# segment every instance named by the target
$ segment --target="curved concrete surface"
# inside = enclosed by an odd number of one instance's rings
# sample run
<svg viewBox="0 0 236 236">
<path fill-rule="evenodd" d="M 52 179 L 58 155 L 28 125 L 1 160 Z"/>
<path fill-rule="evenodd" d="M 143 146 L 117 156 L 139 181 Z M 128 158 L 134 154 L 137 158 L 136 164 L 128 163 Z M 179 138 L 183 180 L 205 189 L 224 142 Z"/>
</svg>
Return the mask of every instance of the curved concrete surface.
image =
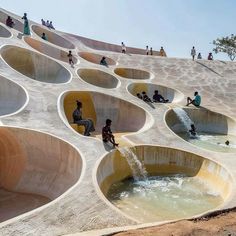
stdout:
<svg viewBox="0 0 236 236">
<path fill-rule="evenodd" d="M 231 176 L 226 169 L 215 162 L 195 154 L 176 149 L 166 147 L 142 145 L 133 147 L 131 149 L 144 164 L 149 175 L 154 176 L 158 176 L 178 174 L 185 174 L 188 176 L 200 179 L 215 192 L 219 193 L 225 202 L 230 196 L 233 181 Z M 119 150 L 114 150 L 106 155 L 99 163 L 96 170 L 96 179 L 102 193 L 106 196 L 108 191 L 112 184 L 119 182 L 132 176 L 132 172 L 126 158 L 121 154 Z M 137 220 L 138 220 L 138 216 L 131 216 Z"/>
<path fill-rule="evenodd" d="M 1 25 L 0 26 L 0 37 L 7 38 L 11 37 L 12 33 L 11 35 L 11 32 Z"/>
<path fill-rule="evenodd" d="M 1 55 L 7 64 L 17 71 L 30 78 L 41 82 L 52 83 L 65 83 L 69 81 L 71 77 L 70 72 L 61 65 L 55 61 L 47 57 L 33 51 L 23 48 L 15 46 L 9 46 L 4 46 L 1 50 Z"/>
<path fill-rule="evenodd" d="M 37 40 L 30 37 L 24 37 L 24 41 L 30 46 L 41 53 L 46 54 L 46 55 L 58 60 L 69 63 L 68 62 L 68 52 L 62 50 L 52 46 L 42 41 Z M 77 63 L 77 59 L 73 56 L 73 60 L 75 64 Z"/>
<path fill-rule="evenodd" d="M 105 55 L 101 55 L 89 52 L 79 52 L 78 54 L 81 58 L 85 59 L 85 60 L 95 64 L 100 64 L 100 62 L 102 58 Z M 106 57 L 106 61 L 108 65 L 113 66 L 111 65 L 116 65 L 116 62 L 112 59 L 106 56 L 104 57 Z"/>
<path fill-rule="evenodd" d="M 19 111 L 26 105 L 28 101 L 28 97 L 26 91 L 19 85 L 12 81 L 5 78 L 0 75 L 0 85 L 1 83 L 0 90 L 0 117 L 6 115 L 7 115 L 18 112 Z"/>
<path fill-rule="evenodd" d="M 151 73 L 148 72 L 143 70 L 131 68 L 116 68 L 114 71 L 114 73 L 124 78 L 131 79 L 142 80 L 146 79 L 150 79 L 151 77 Z"/>
<path fill-rule="evenodd" d="M 160 85 L 149 83 L 131 83 L 127 88 L 130 93 L 134 96 L 137 97 L 136 94 L 138 93 L 142 93 L 140 92 L 145 91 L 150 98 L 152 98 L 154 94 L 154 91 L 157 90 L 159 91 L 159 95 L 160 93 L 164 98 L 169 100 L 169 102 L 174 103 L 180 102 L 184 97 L 184 94 L 183 94 L 179 91 L 171 88 Z"/>
<path fill-rule="evenodd" d="M 10 15 L 13 20 L 14 24 L 15 24 L 13 28 L 14 29 L 15 29 L 21 32 L 22 34 L 23 32 L 24 24 L 20 21 L 15 19 L 15 18 L 11 16 L 13 15 Z M 4 24 L 6 24 L 6 20 L 8 16 L 8 14 L 4 13 L 6 12 L 0 11 L 0 22 Z"/>
<path fill-rule="evenodd" d="M 198 133 L 199 132 L 227 135 L 228 134 L 232 135 L 236 135 L 236 121 L 231 118 L 226 116 L 219 113 L 214 112 L 207 109 L 201 108 L 200 109 L 196 108 L 182 108 L 188 115 L 190 118 L 194 123 L 197 128 Z M 177 133 L 187 131 L 182 123 L 178 118 L 176 114 L 173 110 L 169 110 L 166 114 L 165 119 L 167 124 L 171 129 L 172 131 Z"/>
<path fill-rule="evenodd" d="M 47 28 L 42 26 L 32 25 L 32 31 L 36 34 L 41 38 L 43 32 L 44 33 L 45 33 L 48 40 L 48 42 L 49 42 L 56 45 L 61 47 L 70 49 L 74 49 L 75 47 L 71 42 L 51 30 L 47 29 Z"/>
<path fill-rule="evenodd" d="M 72 112 L 76 109 L 76 100 L 82 101 L 83 107 L 83 118 L 90 118 L 94 121 L 96 132 L 94 133 L 100 134 L 107 118 L 112 119 L 112 131 L 115 133 L 119 133 L 136 132 L 143 128 L 150 118 L 150 115 L 141 108 L 131 103 L 121 99 L 112 96 L 97 92 L 87 91 L 68 91 L 63 94 L 60 99 L 60 103 L 59 112 L 61 112 L 62 118 L 67 126 L 71 127 L 78 132 L 83 133 L 83 129 L 81 127 L 73 124 Z M 129 114 L 129 116 L 126 115 Z"/>
<path fill-rule="evenodd" d="M 96 69 L 79 69 L 77 72 L 78 76 L 83 80 L 88 83 L 99 87 L 106 88 L 115 88 L 118 86 L 119 82 L 119 80 L 115 77 L 112 75 L 100 70 Z"/>
<path fill-rule="evenodd" d="M 53 136 L 40 132 L 24 129 L 8 127 L 0 127 L 0 202 L 2 207 L 4 205 L 3 212 L 1 207 L 1 219 L 4 220 L 11 218 L 39 206 L 38 203 L 39 200 L 44 204 L 58 197 L 64 193 L 76 183 L 80 178 L 82 167 L 82 160 L 78 151 L 73 147 L 67 143 Z M 17 204 L 14 203 L 14 199 L 17 199 Z"/>
</svg>

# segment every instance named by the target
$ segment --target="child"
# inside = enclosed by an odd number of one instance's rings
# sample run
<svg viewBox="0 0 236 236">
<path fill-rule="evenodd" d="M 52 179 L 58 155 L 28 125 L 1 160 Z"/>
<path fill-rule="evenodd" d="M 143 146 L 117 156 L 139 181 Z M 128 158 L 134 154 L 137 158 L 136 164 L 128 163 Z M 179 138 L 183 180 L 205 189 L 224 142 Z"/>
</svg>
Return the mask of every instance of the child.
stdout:
<svg viewBox="0 0 236 236">
<path fill-rule="evenodd" d="M 119 144 L 115 142 L 114 135 L 113 136 L 110 126 L 111 128 L 111 123 L 113 122 L 109 119 L 106 120 L 106 124 L 102 129 L 102 134 L 103 142 L 105 142 L 105 143 L 109 141 L 113 144 L 114 147 L 118 146 Z"/>
<path fill-rule="evenodd" d="M 69 59 L 69 64 L 73 67 L 74 64 L 73 59 L 72 53 L 71 50 L 70 50 L 68 55 L 67 55 Z"/>
<path fill-rule="evenodd" d="M 195 124 L 191 124 L 191 129 L 189 131 L 192 136 L 196 136 L 196 129 L 194 125 Z"/>
<path fill-rule="evenodd" d="M 151 99 L 149 98 L 145 91 L 142 92 L 143 100 L 143 101 L 152 103 Z"/>
</svg>

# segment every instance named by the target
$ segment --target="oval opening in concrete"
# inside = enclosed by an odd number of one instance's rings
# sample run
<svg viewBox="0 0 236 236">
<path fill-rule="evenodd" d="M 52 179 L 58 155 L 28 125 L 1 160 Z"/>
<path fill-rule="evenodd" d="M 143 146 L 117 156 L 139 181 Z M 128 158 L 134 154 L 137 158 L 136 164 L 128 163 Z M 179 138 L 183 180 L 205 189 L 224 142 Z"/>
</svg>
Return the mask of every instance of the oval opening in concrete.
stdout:
<svg viewBox="0 0 236 236">
<path fill-rule="evenodd" d="M 233 182 L 231 176 L 224 167 L 210 160 L 192 153 L 186 152 L 181 150 L 164 147 L 143 145 L 130 148 L 125 148 L 112 151 L 103 158 L 98 165 L 96 171 L 96 179 L 102 193 L 101 197 L 106 201 L 108 199 L 119 209 L 128 216 L 140 223 L 154 222 L 184 218 L 188 218 L 222 207 L 224 202 L 228 199 L 231 194 L 232 184 Z M 140 172 L 146 173 L 139 176 L 140 180 L 136 178 Z M 104 194 L 107 198 L 103 197 Z"/>
<path fill-rule="evenodd" d="M 106 88 L 115 88 L 118 86 L 119 80 L 115 77 L 112 75 L 100 70 L 96 69 L 79 69 L 77 72 L 78 76 L 83 80 L 88 83 L 99 87 Z"/>
<path fill-rule="evenodd" d="M 52 46 L 44 42 L 28 37 L 24 37 L 25 42 L 30 46 L 41 53 L 42 53 L 53 58 L 61 61 L 69 63 L 68 62 L 68 52 L 62 50 Z M 73 60 L 75 64 L 77 63 L 77 59 L 73 56 Z"/>
<path fill-rule="evenodd" d="M 128 85 L 127 89 L 133 96 L 137 97 L 137 93 L 141 93 L 140 94 L 144 91 L 152 100 L 154 93 L 155 90 L 158 90 L 158 93 L 164 97 L 164 99 L 168 99 L 170 103 L 177 103 L 181 101 L 184 97 L 184 96 L 180 91 L 167 87 L 160 85 L 149 83 L 133 83 L 129 85 Z"/>
<path fill-rule="evenodd" d="M 78 54 L 81 58 L 85 59 L 85 60 L 95 64 L 100 64 L 100 62 L 103 56 L 104 57 L 104 55 L 94 54 L 96 53 L 84 52 L 79 52 Z M 106 61 L 109 67 L 110 66 L 116 65 L 116 62 L 112 59 L 106 56 L 105 57 L 106 57 Z"/>
<path fill-rule="evenodd" d="M 10 16 L 13 20 L 14 24 L 13 29 L 20 31 L 22 34 L 23 32 L 24 24 L 20 21 L 15 19 L 15 18 L 11 16 L 13 15 L 9 15 Z M 0 21 L 1 23 L 6 24 L 6 20 L 8 16 L 5 12 L 1 11 L 0 12 Z"/>
<path fill-rule="evenodd" d="M 59 35 L 51 30 L 47 29 L 47 28 L 42 26 L 32 25 L 32 29 L 35 34 L 37 34 L 41 39 L 41 37 L 44 32 L 46 36 L 48 41 L 49 42 L 56 45 L 61 47 L 70 49 L 74 49 L 75 47 L 72 43 L 63 37 Z"/>
<path fill-rule="evenodd" d="M 185 140 L 199 147 L 213 151 L 220 152 L 236 152 L 236 122 L 231 118 L 221 114 L 202 108 L 201 109 L 195 108 L 174 108 L 166 113 L 165 119 L 167 124 L 171 130 Z M 195 124 L 197 135 L 193 136 L 188 132 L 191 128 L 191 124 Z M 224 144 L 229 139 L 229 145 Z"/>
<path fill-rule="evenodd" d="M 61 95 L 60 99 L 60 103 L 59 112 L 61 117 L 67 126 L 82 134 L 84 133 L 84 127 L 73 123 L 73 119 L 72 115 L 77 106 L 76 105 L 76 100 L 82 101 L 83 107 L 83 118 L 88 118 L 92 119 L 95 125 L 96 132 L 92 133 L 95 137 L 100 138 L 101 134 L 102 128 L 105 124 L 106 119 L 112 119 L 112 130 L 115 136 L 118 140 L 122 135 L 129 133 L 136 132 L 140 130 L 151 120 L 150 115 L 141 108 L 131 103 L 121 99 L 112 96 L 97 92 L 89 91 L 68 91 Z"/>
<path fill-rule="evenodd" d="M 1 25 L 0 26 L 0 37 L 7 38 L 11 37 L 11 35 L 10 31 L 6 29 L 6 28 Z"/>
<path fill-rule="evenodd" d="M 65 83 L 69 81 L 71 77 L 71 75 L 69 71 L 61 65 L 55 61 L 45 56 L 35 52 L 27 49 L 14 46 L 4 46 L 1 50 L 1 55 L 7 64 L 17 71 L 26 76 L 34 80 L 42 82 L 51 83 Z"/>
<path fill-rule="evenodd" d="M 114 73 L 124 78 L 130 79 L 134 79 L 139 80 L 149 79 L 151 78 L 151 74 L 148 72 L 143 70 L 131 68 L 116 68 L 114 71 Z"/>
<path fill-rule="evenodd" d="M 23 109 L 27 103 L 28 101 L 28 97 L 25 90 L 19 85 L 12 81 L 7 79 L 4 77 L 0 76 L 0 85 L 1 83 L 0 90 L 0 117 L 3 116 L 13 114 Z"/>
<path fill-rule="evenodd" d="M 73 147 L 64 141 L 51 135 L 35 131 L 24 129 L 8 127 L 0 127 L 0 201 L 1 207 L 0 222 L 7 220 L 16 216 L 32 210 L 45 204 L 55 199 L 64 193 L 77 183 L 80 177 L 82 169 L 82 159 L 78 151 Z"/>
</svg>

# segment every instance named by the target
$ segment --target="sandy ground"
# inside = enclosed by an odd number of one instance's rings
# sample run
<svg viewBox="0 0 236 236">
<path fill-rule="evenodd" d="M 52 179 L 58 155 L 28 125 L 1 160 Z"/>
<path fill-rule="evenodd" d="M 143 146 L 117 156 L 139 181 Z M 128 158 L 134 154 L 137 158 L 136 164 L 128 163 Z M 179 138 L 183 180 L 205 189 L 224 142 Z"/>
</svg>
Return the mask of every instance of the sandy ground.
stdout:
<svg viewBox="0 0 236 236">
<path fill-rule="evenodd" d="M 232 209 L 234 210 L 218 213 L 194 220 L 186 220 L 160 226 L 147 228 L 136 230 L 132 230 L 112 235 L 121 236 L 131 236 L 135 235 L 146 236 L 236 236 L 236 208 Z"/>
</svg>

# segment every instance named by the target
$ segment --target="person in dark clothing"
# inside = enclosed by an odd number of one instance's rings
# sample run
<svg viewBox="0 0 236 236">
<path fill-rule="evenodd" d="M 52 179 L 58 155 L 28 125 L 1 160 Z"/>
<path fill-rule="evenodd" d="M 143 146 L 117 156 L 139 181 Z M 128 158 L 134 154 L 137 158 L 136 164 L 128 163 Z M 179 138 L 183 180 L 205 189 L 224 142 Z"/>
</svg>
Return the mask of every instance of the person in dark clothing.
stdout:
<svg viewBox="0 0 236 236">
<path fill-rule="evenodd" d="M 136 94 L 139 99 L 143 100 L 143 98 L 141 94 L 139 93 Z"/>
<path fill-rule="evenodd" d="M 106 61 L 106 57 L 102 57 L 101 62 L 100 60 L 100 65 L 107 66 L 108 66 L 107 62 Z"/>
<path fill-rule="evenodd" d="M 41 38 L 47 41 L 47 38 L 45 33 L 43 31 Z"/>
<path fill-rule="evenodd" d="M 72 52 L 70 49 L 69 52 L 67 56 L 69 59 L 69 63 L 71 66 L 72 68 L 74 64 Z"/>
<path fill-rule="evenodd" d="M 11 28 L 13 28 L 14 24 L 14 23 L 11 17 L 9 15 L 6 20 L 6 25 Z"/>
<path fill-rule="evenodd" d="M 191 124 L 191 129 L 189 131 L 192 136 L 196 136 L 196 129 L 194 124 Z"/>
<path fill-rule="evenodd" d="M 83 119 L 82 114 L 82 104 L 81 102 L 77 100 L 76 103 L 77 101 L 77 107 L 75 111 L 73 113 L 73 119 L 75 124 L 81 125 L 85 127 L 85 130 L 84 135 L 86 136 L 90 136 L 90 132 L 94 132 L 95 130 L 93 122 L 91 119 Z"/>
<path fill-rule="evenodd" d="M 148 96 L 144 90 L 142 93 L 143 101 L 152 103 L 152 101 Z"/>
<path fill-rule="evenodd" d="M 161 94 L 159 94 L 158 90 L 155 90 L 154 93 L 153 98 L 153 102 L 156 102 L 165 103 L 169 102 L 169 100 L 164 98 Z"/>
<path fill-rule="evenodd" d="M 113 136 L 110 126 L 111 128 L 111 123 L 113 122 L 109 119 L 106 120 L 106 124 L 102 129 L 102 138 L 104 143 L 105 141 L 105 143 L 109 141 L 110 142 L 112 143 L 114 147 L 118 146 L 119 144 L 115 142 L 114 134 Z"/>
</svg>

